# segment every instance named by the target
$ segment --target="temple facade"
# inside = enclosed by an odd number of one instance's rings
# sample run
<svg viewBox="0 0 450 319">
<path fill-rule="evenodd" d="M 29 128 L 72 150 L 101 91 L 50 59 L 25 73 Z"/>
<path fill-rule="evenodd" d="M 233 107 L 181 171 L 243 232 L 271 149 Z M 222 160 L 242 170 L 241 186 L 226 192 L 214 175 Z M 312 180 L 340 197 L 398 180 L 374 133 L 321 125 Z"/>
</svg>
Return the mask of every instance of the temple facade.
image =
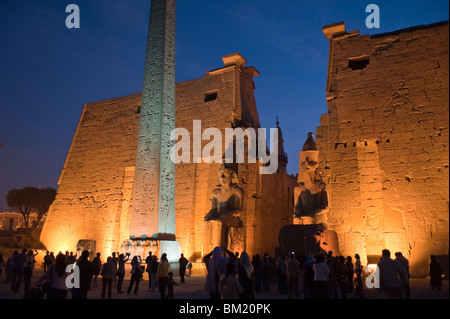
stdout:
<svg viewBox="0 0 450 319">
<path fill-rule="evenodd" d="M 410 260 L 412 276 L 425 276 L 430 254 L 449 255 L 449 23 L 445 22 L 371 36 L 347 31 L 343 22 L 327 26 L 323 30 L 330 44 L 326 97 L 329 111 L 322 115 L 315 136 L 314 154 L 318 154 L 317 169 L 327 196 L 326 219 L 322 221 L 330 231 L 337 234 L 338 249 L 343 256 L 361 255 L 363 264 L 377 264 L 383 248 L 401 252 Z M 107 255 L 114 251 L 123 251 L 132 247 L 143 254 L 152 248 L 152 243 L 130 238 L 135 168 L 142 94 L 133 95 L 92 103 L 85 106 L 60 178 L 58 193 L 45 222 L 40 239 L 48 249 L 54 251 L 74 250 L 80 240 L 95 245 L 95 250 Z M 224 67 L 204 73 L 204 77 L 176 84 L 176 128 L 186 128 L 193 137 L 193 121 L 200 120 L 203 128 L 218 128 L 222 133 L 228 128 L 260 128 L 260 123 L 254 95 L 255 86 L 254 77 L 260 73 L 238 53 L 223 57 Z M 287 158 L 283 150 L 283 141 L 281 133 L 278 171 L 271 175 L 259 175 L 259 164 L 238 164 L 235 170 L 238 184 L 242 191 L 242 225 L 235 234 L 232 249 L 239 252 L 274 254 L 279 245 L 278 232 L 284 226 L 294 224 L 294 191 L 302 176 L 290 176 L 286 171 Z M 192 163 L 176 164 L 175 192 L 176 238 L 185 256 L 195 261 L 203 255 L 203 225 L 205 216 L 211 209 L 211 197 L 218 184 L 219 163 L 209 164 L 193 159 Z M 304 141 L 307 131 L 298 141 Z M 202 141 L 203 148 L 209 141 Z"/>
<path fill-rule="evenodd" d="M 147 240 L 130 240 L 130 234 L 135 167 L 141 105 L 141 93 L 93 103 L 85 106 L 59 181 L 58 194 L 49 212 L 40 238 L 47 249 L 54 251 L 74 250 L 81 239 L 81 244 L 106 255 L 114 251 L 125 251 L 127 246 L 138 245 L 134 252 L 144 255 L 155 247 Z M 224 134 L 225 128 L 260 128 L 260 123 L 254 95 L 255 85 L 253 78 L 260 74 L 255 68 L 246 66 L 247 62 L 239 53 L 223 57 L 224 67 L 208 72 L 201 78 L 176 84 L 176 128 L 186 128 L 193 138 L 193 120 L 201 120 L 202 131 L 208 128 L 217 128 Z M 245 250 L 250 254 L 273 253 L 278 244 L 278 229 L 291 222 L 293 207 L 293 191 L 296 185 L 296 178 L 286 173 L 286 157 L 284 153 L 280 156 L 278 172 L 271 175 L 259 175 L 259 164 L 237 164 L 236 169 L 237 181 L 243 192 L 242 226 L 237 233 L 232 249 L 241 252 Z M 203 254 L 203 220 L 211 208 L 211 197 L 218 184 L 218 174 L 221 163 L 208 164 L 192 157 L 191 163 L 176 164 L 175 198 L 176 220 L 176 239 L 181 247 L 181 253 L 195 261 Z M 202 141 L 202 148 L 210 141 Z M 195 156 L 191 143 L 191 157 Z"/>
</svg>

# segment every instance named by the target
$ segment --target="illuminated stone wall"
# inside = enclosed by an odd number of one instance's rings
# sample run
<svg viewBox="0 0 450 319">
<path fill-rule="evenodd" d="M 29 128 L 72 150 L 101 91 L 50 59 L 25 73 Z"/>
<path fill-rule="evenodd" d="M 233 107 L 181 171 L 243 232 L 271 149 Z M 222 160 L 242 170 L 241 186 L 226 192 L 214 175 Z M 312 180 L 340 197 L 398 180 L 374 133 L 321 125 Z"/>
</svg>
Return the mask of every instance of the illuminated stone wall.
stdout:
<svg viewBox="0 0 450 319">
<path fill-rule="evenodd" d="M 430 254 L 447 255 L 449 250 L 449 22 L 372 36 L 360 36 L 358 32 L 346 32 L 342 23 L 324 27 L 324 33 L 330 40 L 330 56 L 327 86 L 328 113 L 323 115 L 316 135 L 321 157 L 321 164 L 327 185 L 331 210 L 329 214 L 330 224 L 339 235 L 341 253 L 345 255 L 360 254 L 364 260 L 371 256 L 379 256 L 385 247 L 393 252 L 400 251 L 410 260 L 414 275 L 425 275 Z"/>
<path fill-rule="evenodd" d="M 102 101 L 86 105 L 83 112 L 60 178 L 58 193 L 49 213 L 40 238 L 48 249 L 54 251 L 74 250 L 79 239 L 96 240 L 96 249 L 105 256 L 120 249 L 122 242 L 130 237 L 131 210 L 141 98 L 139 94 Z M 193 137 L 193 120 L 202 120 L 202 130 L 213 126 L 223 131 L 237 122 L 246 127 L 260 127 L 255 99 L 253 77 L 259 74 L 253 67 L 245 67 L 246 61 L 239 55 L 224 56 L 224 67 L 207 73 L 201 78 L 176 84 L 176 127 L 187 129 Z M 292 195 L 295 179 L 282 170 L 273 175 L 258 175 L 258 164 L 239 164 L 238 171 L 241 186 L 244 190 L 244 210 L 242 217 L 244 224 L 241 235 L 244 249 L 251 254 L 273 253 L 278 243 L 278 230 L 289 221 L 292 211 Z M 203 219 L 211 207 L 211 195 L 218 182 L 219 164 L 191 163 L 176 165 L 176 237 L 184 254 L 193 259 L 199 258 L 202 252 Z M 217 93 L 216 99 L 208 99 L 213 93 Z M 203 146 L 210 142 L 203 140 Z"/>
</svg>

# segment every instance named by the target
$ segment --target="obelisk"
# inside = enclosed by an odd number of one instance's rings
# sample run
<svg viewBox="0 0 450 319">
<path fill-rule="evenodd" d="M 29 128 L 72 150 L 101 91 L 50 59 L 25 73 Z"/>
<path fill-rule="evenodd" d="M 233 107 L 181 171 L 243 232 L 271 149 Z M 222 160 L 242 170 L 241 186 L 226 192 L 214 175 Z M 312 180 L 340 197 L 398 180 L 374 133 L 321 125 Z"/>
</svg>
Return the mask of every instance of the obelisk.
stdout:
<svg viewBox="0 0 450 319">
<path fill-rule="evenodd" d="M 135 172 L 130 235 L 132 240 L 158 240 L 160 253 L 167 253 L 169 258 L 178 258 L 168 254 L 178 254 L 179 246 L 175 237 L 175 164 L 171 161 L 170 154 L 173 143 L 170 138 L 171 132 L 175 127 L 175 0 L 152 0 L 148 35 L 139 129 Z"/>
</svg>

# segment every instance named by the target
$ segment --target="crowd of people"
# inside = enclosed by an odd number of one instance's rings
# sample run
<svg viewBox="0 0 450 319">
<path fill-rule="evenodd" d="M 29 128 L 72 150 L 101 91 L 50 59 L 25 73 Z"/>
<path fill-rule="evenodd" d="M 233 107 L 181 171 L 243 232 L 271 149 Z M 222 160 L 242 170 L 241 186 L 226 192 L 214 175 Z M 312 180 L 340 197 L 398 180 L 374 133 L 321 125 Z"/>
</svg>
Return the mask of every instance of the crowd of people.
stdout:
<svg viewBox="0 0 450 319">
<path fill-rule="evenodd" d="M 358 254 L 354 255 L 355 260 L 350 256 L 333 256 L 332 252 L 306 256 L 302 254 L 296 255 L 292 253 L 287 256 L 280 256 L 275 260 L 266 253 L 262 259 L 260 255 L 253 256 L 251 261 L 247 253 L 243 252 L 241 256 L 232 253 L 224 248 L 216 247 L 212 252 L 203 258 L 208 270 L 206 284 L 211 299 L 254 299 L 257 293 L 270 290 L 270 283 L 275 277 L 278 293 L 286 295 L 288 299 L 299 298 L 302 291 L 305 299 L 348 299 L 350 293 L 356 298 L 365 299 L 364 282 L 367 274 L 361 263 L 361 259 Z M 390 250 L 384 250 L 377 266 L 379 284 L 375 288 L 384 293 L 388 299 L 396 298 L 401 299 L 410 297 L 409 277 L 410 279 L 409 262 L 400 252 L 395 253 L 395 259 L 391 258 Z M 431 288 L 440 290 L 442 286 L 442 268 L 435 257 L 431 255 L 430 273 Z"/>
<path fill-rule="evenodd" d="M 173 286 L 179 285 L 173 279 L 174 275 L 170 270 L 170 265 L 164 252 L 159 259 L 150 252 L 144 263 L 139 255 L 130 258 L 130 254 L 121 254 L 113 252 L 103 264 L 100 252 L 91 260 L 89 251 L 84 250 L 78 258 L 73 252 L 59 253 L 55 256 L 54 252 L 47 252 L 43 259 L 43 267 L 44 273 L 32 284 L 33 271 L 36 263 L 35 257 L 39 252 L 24 249 L 20 254 L 17 250 L 5 261 L 2 254 L 0 254 L 0 277 L 4 269 L 6 273 L 6 281 L 11 283 L 11 292 L 21 292 L 22 282 L 24 282 L 23 289 L 25 296 L 34 297 L 36 289 L 45 294 L 48 299 L 67 299 L 70 292 L 72 299 L 87 299 L 90 290 L 94 287 L 101 287 L 101 298 L 112 298 L 112 292 L 113 288 L 117 289 L 117 294 L 124 294 L 122 288 L 126 273 L 125 265 L 128 261 L 131 267 L 129 284 L 125 292 L 129 295 L 133 292 L 134 296 L 138 294 L 140 283 L 144 278 L 144 273 L 148 274 L 148 289 L 153 292 L 158 291 L 163 299 L 169 299 L 174 298 Z M 79 283 L 70 289 L 67 283 L 68 277 L 73 273 L 74 267 L 66 268 L 70 265 L 77 265 L 79 273 Z M 185 283 L 185 277 L 188 260 L 181 254 L 179 261 L 181 283 Z M 99 284 L 99 277 L 101 277 L 101 284 Z"/>
<path fill-rule="evenodd" d="M 270 291 L 272 282 L 276 281 L 277 292 L 290 298 L 299 298 L 302 292 L 305 299 L 347 299 L 351 292 L 355 298 L 364 298 L 364 283 L 366 272 L 363 268 L 359 255 L 352 256 L 333 256 L 332 252 L 308 256 L 291 254 L 274 258 L 265 253 L 263 257 L 259 255 L 250 256 L 245 252 L 240 254 L 231 252 L 224 248 L 217 247 L 203 258 L 207 271 L 205 288 L 211 299 L 255 299 L 257 293 Z M 174 280 L 174 274 L 170 269 L 170 264 L 164 252 L 159 259 L 150 252 L 144 262 L 139 255 L 131 258 L 130 254 L 112 253 L 103 263 L 100 252 L 91 260 L 89 251 L 83 251 L 78 258 L 71 252 L 59 253 L 55 256 L 53 252 L 47 252 L 43 259 L 44 274 L 32 284 L 32 279 L 36 262 L 37 251 L 23 249 L 21 253 L 15 251 L 6 261 L 0 253 L 0 276 L 6 270 L 6 281 L 11 283 L 11 291 L 20 292 L 23 283 L 23 292 L 28 295 L 37 288 L 43 291 L 48 299 L 67 299 L 70 291 L 72 299 L 87 299 L 92 287 L 101 287 L 101 298 L 112 298 L 112 289 L 116 289 L 118 294 L 124 294 L 123 285 L 126 273 L 125 264 L 130 263 L 130 277 L 126 293 L 137 295 L 145 273 L 149 292 L 159 292 L 161 299 L 174 299 L 174 286 L 178 285 Z M 378 265 L 380 290 L 384 292 L 388 298 L 410 298 L 409 276 L 409 261 L 399 252 L 395 253 L 395 259 L 392 260 L 390 251 L 384 249 Z M 442 289 L 442 268 L 435 256 L 431 256 L 430 271 L 430 282 L 432 289 L 438 290 Z M 67 266 L 76 264 L 79 269 L 79 286 L 69 289 L 66 281 L 71 272 L 67 272 Z M 180 284 L 185 283 L 186 268 L 189 269 L 190 262 L 181 254 L 178 264 Z"/>
</svg>

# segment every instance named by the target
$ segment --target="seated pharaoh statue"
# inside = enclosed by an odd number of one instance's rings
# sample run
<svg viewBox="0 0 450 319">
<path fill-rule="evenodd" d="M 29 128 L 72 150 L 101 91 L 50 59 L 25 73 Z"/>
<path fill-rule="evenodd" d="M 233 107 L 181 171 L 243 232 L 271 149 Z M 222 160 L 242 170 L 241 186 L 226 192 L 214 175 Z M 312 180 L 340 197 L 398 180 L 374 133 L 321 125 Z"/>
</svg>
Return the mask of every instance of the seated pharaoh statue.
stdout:
<svg viewBox="0 0 450 319">
<path fill-rule="evenodd" d="M 219 171 L 219 183 L 218 188 L 214 189 L 212 193 L 212 208 L 204 218 L 203 227 L 203 254 L 207 254 L 216 247 L 223 247 L 228 248 L 232 240 L 234 229 L 242 227 L 242 221 L 240 217 L 242 211 L 243 195 L 243 189 L 238 186 L 236 171 L 230 168 L 222 165 Z"/>
<path fill-rule="evenodd" d="M 328 198 L 326 190 L 326 184 L 322 181 L 322 177 L 319 168 L 319 153 L 312 133 L 308 133 L 308 138 L 303 147 L 303 149 L 300 153 L 300 169 L 298 179 L 298 187 L 295 188 L 294 193 L 294 224 L 301 225 L 323 224 L 325 226 L 327 223 L 327 216 Z"/>
</svg>

